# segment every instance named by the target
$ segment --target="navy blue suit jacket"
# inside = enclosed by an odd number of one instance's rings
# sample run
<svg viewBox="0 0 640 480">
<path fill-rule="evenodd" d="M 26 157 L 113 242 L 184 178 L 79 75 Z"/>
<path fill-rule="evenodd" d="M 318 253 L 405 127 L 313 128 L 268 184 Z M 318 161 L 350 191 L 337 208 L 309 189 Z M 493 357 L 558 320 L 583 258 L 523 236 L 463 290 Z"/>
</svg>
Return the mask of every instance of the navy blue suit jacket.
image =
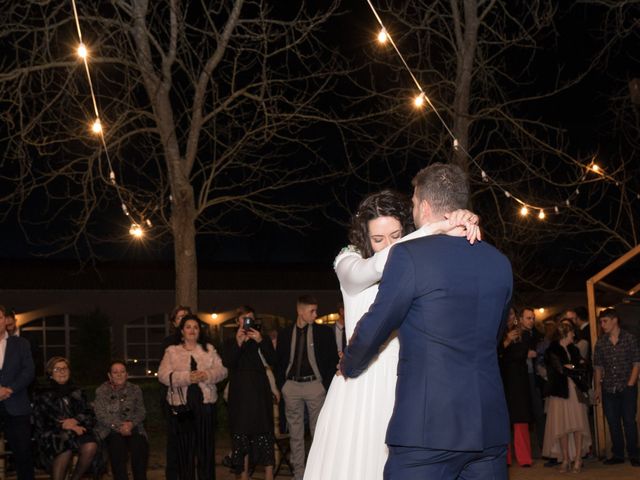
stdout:
<svg viewBox="0 0 640 480">
<path fill-rule="evenodd" d="M 8 414 L 14 416 L 25 415 L 29 415 L 31 411 L 28 393 L 28 388 L 34 379 L 35 369 L 29 343 L 26 339 L 16 336 L 8 336 L 3 367 L 0 371 L 0 385 L 11 388 L 13 392 L 11 396 L 2 402 Z"/>
<path fill-rule="evenodd" d="M 492 246 L 483 241 L 472 246 L 464 238 L 436 235 L 396 244 L 391 250 L 374 303 L 357 325 L 342 362 L 343 375 L 354 378 L 365 370 L 383 342 L 387 340 L 392 331 L 398 329 L 400 348 L 395 407 L 387 430 L 386 443 L 390 445 L 457 451 L 480 451 L 490 446 L 506 445 L 509 441 L 508 414 L 497 360 L 497 346 L 509 306 L 512 292 L 512 272 L 509 260 Z"/>
</svg>

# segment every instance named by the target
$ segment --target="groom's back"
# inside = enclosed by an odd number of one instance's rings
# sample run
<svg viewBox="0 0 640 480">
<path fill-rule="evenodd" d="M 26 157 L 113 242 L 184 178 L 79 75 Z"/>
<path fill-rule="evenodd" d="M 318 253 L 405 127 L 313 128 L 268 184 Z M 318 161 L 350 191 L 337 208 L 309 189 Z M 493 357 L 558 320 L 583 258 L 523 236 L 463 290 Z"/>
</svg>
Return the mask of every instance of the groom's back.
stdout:
<svg viewBox="0 0 640 480">
<path fill-rule="evenodd" d="M 414 300 L 399 331 L 401 345 L 396 404 L 387 437 L 387 443 L 436 449 L 470 451 L 508 443 L 508 418 L 497 360 L 497 344 L 503 318 L 511 296 L 512 278 L 510 263 L 498 250 L 484 242 L 471 245 L 465 239 L 445 236 L 430 236 L 393 247 L 405 249 L 415 270 Z"/>
</svg>

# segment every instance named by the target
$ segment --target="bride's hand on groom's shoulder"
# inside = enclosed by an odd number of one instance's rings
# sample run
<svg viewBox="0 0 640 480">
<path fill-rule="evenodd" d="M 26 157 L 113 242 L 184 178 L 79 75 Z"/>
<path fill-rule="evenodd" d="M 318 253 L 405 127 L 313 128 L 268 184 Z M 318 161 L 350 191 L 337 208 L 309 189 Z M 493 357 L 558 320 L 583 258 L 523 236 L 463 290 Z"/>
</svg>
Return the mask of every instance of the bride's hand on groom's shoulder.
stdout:
<svg viewBox="0 0 640 480">
<path fill-rule="evenodd" d="M 436 233 L 444 233 L 451 236 L 455 236 L 466 237 L 471 244 L 482 240 L 481 231 L 479 227 L 479 216 L 470 211 L 465 209 L 459 209 L 445 215 L 445 220 L 433 224 L 436 229 Z"/>
</svg>

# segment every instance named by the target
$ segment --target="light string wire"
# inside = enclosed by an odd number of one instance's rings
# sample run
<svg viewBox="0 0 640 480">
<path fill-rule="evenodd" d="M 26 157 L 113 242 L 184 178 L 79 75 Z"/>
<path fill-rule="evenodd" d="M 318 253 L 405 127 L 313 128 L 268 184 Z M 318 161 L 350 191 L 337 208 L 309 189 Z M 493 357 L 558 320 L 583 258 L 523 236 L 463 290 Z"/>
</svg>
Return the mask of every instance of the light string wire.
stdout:
<svg viewBox="0 0 640 480">
<path fill-rule="evenodd" d="M 95 93 L 91 74 L 88 61 L 88 53 L 85 45 L 83 41 L 82 31 L 76 4 L 76 0 L 72 0 L 73 13 L 78 35 L 79 42 L 78 53 L 82 60 L 84 65 L 87 79 L 95 115 L 95 120 L 92 127 L 94 132 L 98 135 L 106 158 L 109 171 L 109 182 L 115 189 L 121 204 L 122 212 L 132 221 L 129 233 L 133 236 L 139 238 L 144 235 L 144 223 L 151 228 L 152 225 L 149 219 L 136 220 L 133 216 L 133 209 L 129 208 L 122 194 L 121 189 L 117 182 L 115 173 L 105 138 L 99 111 L 97 97 Z"/>
<path fill-rule="evenodd" d="M 381 29 L 378 39 L 382 43 L 388 40 L 420 93 L 415 100 L 417 106 L 421 105 L 422 100 L 427 102 L 448 134 L 452 138 L 454 150 L 460 151 L 480 170 L 482 181 L 499 189 L 508 198 L 512 199 L 521 206 L 520 214 L 524 216 L 528 214 L 529 209 L 536 210 L 540 219 L 544 219 L 547 212 L 559 213 L 558 205 L 544 207 L 532 204 L 512 194 L 491 177 L 487 173 L 477 161 L 460 143 L 440 113 L 424 90 L 390 34 L 371 0 L 366 0 Z M 620 182 L 605 173 L 595 162 L 595 155 L 588 165 L 581 167 L 586 170 L 574 184 L 581 185 L 586 178 L 589 171 L 599 175 L 601 179 L 606 179 L 612 181 L 618 186 Z M 569 207 L 574 198 L 579 196 L 579 185 L 564 201 L 565 206 Z M 636 198 L 640 199 L 640 193 L 631 192 Z"/>
</svg>

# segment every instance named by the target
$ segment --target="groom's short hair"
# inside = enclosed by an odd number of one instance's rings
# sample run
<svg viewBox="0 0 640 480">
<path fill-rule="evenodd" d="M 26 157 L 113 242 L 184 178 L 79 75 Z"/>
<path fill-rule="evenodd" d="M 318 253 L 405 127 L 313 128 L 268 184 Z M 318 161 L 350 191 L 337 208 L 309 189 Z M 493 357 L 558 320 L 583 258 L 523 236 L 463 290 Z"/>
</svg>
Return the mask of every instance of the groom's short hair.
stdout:
<svg viewBox="0 0 640 480">
<path fill-rule="evenodd" d="M 415 195 L 419 201 L 426 200 L 429 204 L 434 212 L 438 214 L 442 214 L 450 212 L 457 209 L 467 208 L 469 197 L 469 187 L 466 174 L 460 167 L 452 164 L 445 164 L 437 162 L 430 165 L 424 168 L 417 173 L 412 182 L 415 189 Z"/>
</svg>

